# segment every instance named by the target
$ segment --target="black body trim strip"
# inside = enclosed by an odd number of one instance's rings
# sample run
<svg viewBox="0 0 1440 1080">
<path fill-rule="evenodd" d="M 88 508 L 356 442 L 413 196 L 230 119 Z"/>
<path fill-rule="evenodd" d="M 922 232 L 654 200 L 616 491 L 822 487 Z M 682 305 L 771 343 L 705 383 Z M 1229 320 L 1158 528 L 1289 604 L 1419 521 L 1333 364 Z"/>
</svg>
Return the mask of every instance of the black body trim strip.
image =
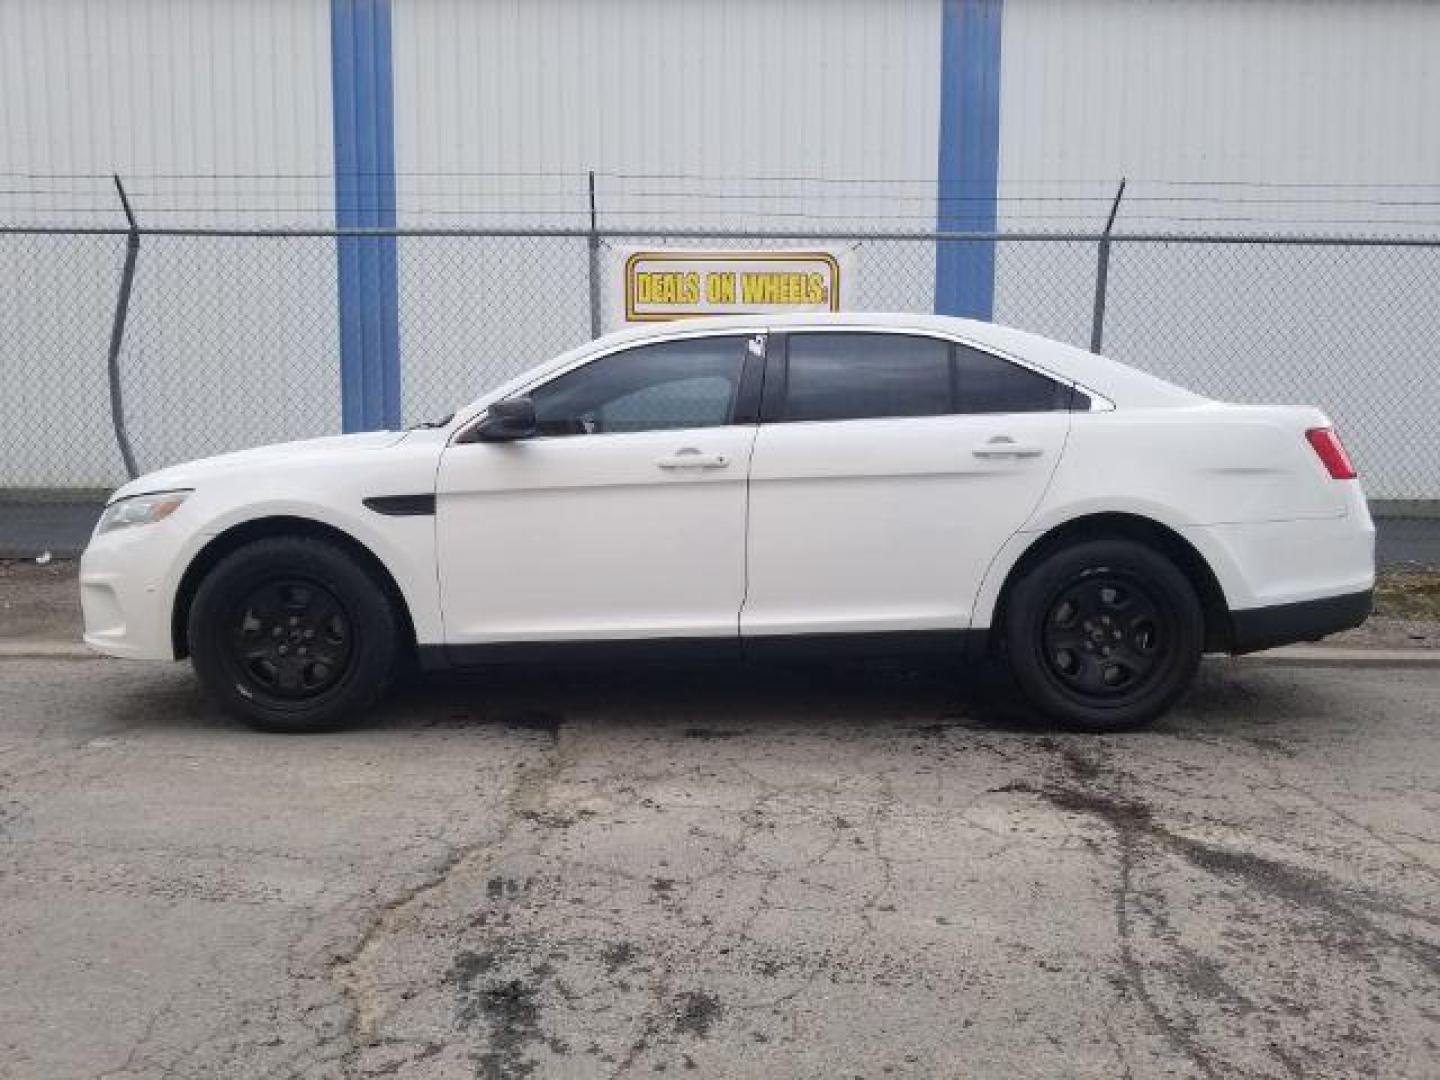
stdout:
<svg viewBox="0 0 1440 1080">
<path fill-rule="evenodd" d="M 767 343 L 765 334 L 755 334 L 741 339 L 743 343 L 744 357 L 740 382 L 729 422 L 733 426 L 749 426 L 759 423 L 760 405 L 765 373 Z M 750 343 L 759 338 L 761 351 L 758 356 L 751 351 Z"/>
<path fill-rule="evenodd" d="M 433 492 L 426 494 L 396 495 L 363 498 L 362 502 L 369 509 L 386 516 L 433 516 L 436 511 L 436 497 Z"/>
<path fill-rule="evenodd" d="M 765 373 L 760 406 L 760 423 L 767 424 L 779 422 L 782 416 L 788 379 L 788 359 L 789 335 L 782 332 L 772 332 L 767 336 Z"/>
<path fill-rule="evenodd" d="M 454 646 L 423 645 L 418 648 L 421 666 L 428 671 L 513 663 L 598 664 L 657 661 L 748 661 L 765 662 L 809 659 L 816 660 L 896 656 L 949 656 L 957 660 L 974 659 L 984 654 L 989 633 L 987 629 L 890 632 L 886 633 L 849 633 L 739 637 L 609 639 L 588 641 L 504 642 Z"/>
<path fill-rule="evenodd" d="M 1238 655 L 1286 644 L 1314 640 L 1355 627 L 1364 622 L 1372 610 L 1373 596 L 1371 589 L 1360 592 L 1295 603 L 1231 611 L 1233 633 L 1231 653 Z"/>
<path fill-rule="evenodd" d="M 427 670 L 541 663 L 563 665 L 605 664 L 644 661 L 679 661 L 738 660 L 741 655 L 738 637 L 718 637 L 714 638 L 671 638 L 500 642 L 460 645 L 423 645 L 419 647 L 421 667 Z"/>
<path fill-rule="evenodd" d="M 869 657 L 946 656 L 963 659 L 973 656 L 977 643 L 983 645 L 988 636 L 988 630 L 938 630 L 786 635 L 758 635 L 742 638 L 742 649 L 746 660 L 767 661 L 861 658 Z"/>
</svg>

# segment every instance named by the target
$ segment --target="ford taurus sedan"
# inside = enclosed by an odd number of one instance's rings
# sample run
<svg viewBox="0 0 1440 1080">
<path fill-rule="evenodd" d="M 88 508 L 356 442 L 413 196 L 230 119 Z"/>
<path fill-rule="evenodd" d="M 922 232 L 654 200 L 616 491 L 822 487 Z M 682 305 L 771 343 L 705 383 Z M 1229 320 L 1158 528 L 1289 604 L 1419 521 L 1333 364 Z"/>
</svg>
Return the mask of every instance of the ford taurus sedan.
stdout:
<svg viewBox="0 0 1440 1080">
<path fill-rule="evenodd" d="M 1009 328 L 934 316 L 825 316 L 704 319 L 613 334 L 558 357 L 429 426 L 271 446 L 167 468 L 124 485 L 107 505 L 81 565 L 87 643 L 113 657 L 191 659 L 204 685 L 227 709 L 266 729 L 306 730 L 346 723 L 372 704 L 405 662 L 437 667 L 676 654 L 842 654 L 921 650 L 957 657 L 1002 656 L 1025 700 L 1056 722 L 1084 729 L 1118 729 L 1156 718 L 1186 689 L 1204 652 L 1239 653 L 1336 632 L 1366 618 L 1373 585 L 1373 528 L 1355 472 L 1327 418 L 1313 409 L 1219 404 L 1100 356 Z"/>
</svg>

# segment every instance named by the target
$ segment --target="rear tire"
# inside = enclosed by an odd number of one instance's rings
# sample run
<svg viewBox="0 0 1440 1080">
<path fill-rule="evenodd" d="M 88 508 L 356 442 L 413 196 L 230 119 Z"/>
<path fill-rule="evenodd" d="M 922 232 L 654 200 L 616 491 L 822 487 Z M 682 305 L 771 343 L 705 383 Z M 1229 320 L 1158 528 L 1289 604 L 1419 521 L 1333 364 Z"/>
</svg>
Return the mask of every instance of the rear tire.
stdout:
<svg viewBox="0 0 1440 1080">
<path fill-rule="evenodd" d="M 1052 553 L 1013 584 L 1006 611 L 1002 638 L 1013 674 L 1023 696 L 1045 716 L 1078 730 L 1116 731 L 1144 724 L 1164 713 L 1189 686 L 1198 668 L 1204 641 L 1204 616 L 1194 588 L 1172 562 L 1151 549 L 1128 540 L 1088 540 Z"/>
<path fill-rule="evenodd" d="M 226 711 L 263 730 L 289 732 L 330 730 L 357 720 L 383 693 L 395 668 L 402 637 L 396 613 L 381 583 L 343 549 L 322 539 L 296 536 L 259 539 L 225 556 L 203 579 L 190 608 L 187 635 L 194 668 L 206 689 Z"/>
</svg>

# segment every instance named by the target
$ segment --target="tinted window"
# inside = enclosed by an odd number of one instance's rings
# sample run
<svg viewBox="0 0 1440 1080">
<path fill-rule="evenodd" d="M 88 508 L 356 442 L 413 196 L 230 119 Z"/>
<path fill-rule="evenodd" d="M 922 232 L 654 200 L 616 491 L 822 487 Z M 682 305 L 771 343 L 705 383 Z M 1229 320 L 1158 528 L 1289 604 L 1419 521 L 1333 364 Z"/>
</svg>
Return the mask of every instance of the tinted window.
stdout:
<svg viewBox="0 0 1440 1080">
<path fill-rule="evenodd" d="M 730 422 L 745 357 L 743 337 L 711 337 L 659 343 L 613 353 L 531 391 L 541 435 L 562 435 L 620 433 L 717 426 Z"/>
<path fill-rule="evenodd" d="M 955 351 L 958 374 L 959 411 L 965 413 L 1025 412 L 1065 410 L 1070 407 L 1070 388 L 1027 369 L 992 355 L 957 345 Z"/>
<path fill-rule="evenodd" d="M 801 333 L 788 337 L 788 369 L 783 416 L 785 420 L 810 421 L 941 415 L 951 412 L 952 390 L 948 343 L 936 339 L 883 333 Z"/>
</svg>

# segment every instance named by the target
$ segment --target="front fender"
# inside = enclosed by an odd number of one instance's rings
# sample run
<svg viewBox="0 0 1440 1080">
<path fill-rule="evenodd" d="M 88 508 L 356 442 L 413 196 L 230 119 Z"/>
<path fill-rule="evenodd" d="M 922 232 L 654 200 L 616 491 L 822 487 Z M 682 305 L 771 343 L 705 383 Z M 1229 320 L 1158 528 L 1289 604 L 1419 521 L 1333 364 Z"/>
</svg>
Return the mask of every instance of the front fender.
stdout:
<svg viewBox="0 0 1440 1080">
<path fill-rule="evenodd" d="M 163 586 L 165 609 L 173 611 L 184 576 L 203 551 L 214 541 L 237 528 L 268 520 L 287 518 L 317 523 L 342 533 L 369 551 L 390 573 L 408 609 L 418 643 L 434 643 L 442 640 L 439 594 L 435 562 L 434 516 L 384 516 L 368 509 L 357 501 L 355 509 L 296 497 L 279 497 L 216 509 L 187 540 L 172 564 Z"/>
</svg>

